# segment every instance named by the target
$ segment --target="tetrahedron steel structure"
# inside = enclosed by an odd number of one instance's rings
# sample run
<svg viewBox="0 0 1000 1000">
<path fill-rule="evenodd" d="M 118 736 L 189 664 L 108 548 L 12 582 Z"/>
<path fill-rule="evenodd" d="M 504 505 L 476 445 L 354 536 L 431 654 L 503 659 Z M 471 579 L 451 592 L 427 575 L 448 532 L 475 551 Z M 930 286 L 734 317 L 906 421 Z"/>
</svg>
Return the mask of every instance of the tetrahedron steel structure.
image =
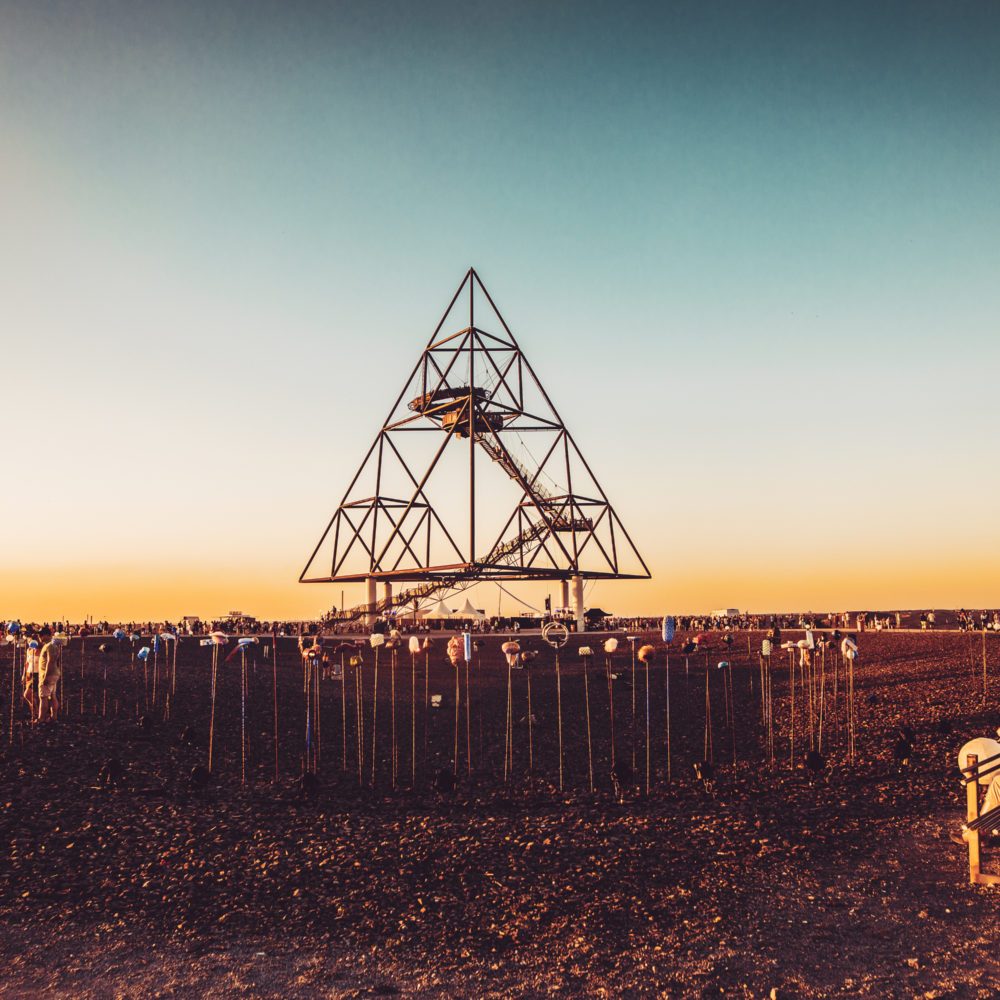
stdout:
<svg viewBox="0 0 1000 1000">
<path fill-rule="evenodd" d="M 577 445 L 475 270 L 470 268 L 450 302 L 300 576 L 300 582 L 410 582 L 418 585 L 382 603 L 415 603 L 450 588 L 480 581 L 650 578 L 650 572 Z"/>
</svg>

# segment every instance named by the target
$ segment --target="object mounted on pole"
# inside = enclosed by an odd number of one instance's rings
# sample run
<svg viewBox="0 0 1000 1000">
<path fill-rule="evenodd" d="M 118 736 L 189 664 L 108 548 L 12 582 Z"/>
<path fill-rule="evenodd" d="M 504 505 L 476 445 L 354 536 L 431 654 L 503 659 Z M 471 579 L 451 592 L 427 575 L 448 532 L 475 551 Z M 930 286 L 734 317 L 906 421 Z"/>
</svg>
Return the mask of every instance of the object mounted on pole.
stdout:
<svg viewBox="0 0 1000 1000">
<path fill-rule="evenodd" d="M 650 578 L 650 572 L 577 445 L 476 272 L 470 268 L 430 338 L 299 578 L 301 583 L 368 582 L 368 602 L 341 615 L 354 618 L 436 598 L 452 588 L 481 581 L 529 580 L 571 582 L 580 605 L 583 580 Z M 397 588 L 372 605 L 373 582 L 408 581 L 416 586 Z"/>
</svg>

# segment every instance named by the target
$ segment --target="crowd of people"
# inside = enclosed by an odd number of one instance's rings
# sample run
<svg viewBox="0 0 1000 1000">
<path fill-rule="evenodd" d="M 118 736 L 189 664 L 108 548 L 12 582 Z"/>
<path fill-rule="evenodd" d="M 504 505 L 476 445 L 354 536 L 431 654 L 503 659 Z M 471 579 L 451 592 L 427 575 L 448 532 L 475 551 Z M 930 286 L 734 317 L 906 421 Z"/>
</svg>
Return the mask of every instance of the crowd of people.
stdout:
<svg viewBox="0 0 1000 1000">
<path fill-rule="evenodd" d="M 791 614 L 681 615 L 675 617 L 677 631 L 697 632 L 720 631 L 766 631 L 770 629 L 801 629 L 840 628 L 859 632 L 915 628 L 926 630 L 940 628 L 967 631 L 1000 631 L 1000 610 L 960 610 L 952 612 L 875 612 L 871 611 Z M 361 620 L 340 620 L 330 616 L 318 621 L 262 620 L 247 616 L 228 617 L 208 620 L 189 617 L 177 622 L 134 621 L 114 623 L 107 621 L 76 623 L 57 621 L 38 623 L 15 623 L 22 635 L 76 637 L 109 636 L 119 629 L 128 635 L 149 635 L 166 632 L 182 636 L 205 636 L 215 631 L 230 635 L 275 635 L 287 637 L 319 634 L 355 634 L 366 627 Z M 397 618 L 383 615 L 376 630 L 387 631 L 398 623 L 409 633 L 425 634 L 437 631 L 467 631 L 476 634 L 511 633 L 540 627 L 547 618 L 499 616 L 475 618 L 424 618 L 414 621 L 402 615 Z M 591 630 L 640 632 L 661 628 L 662 617 L 609 615 L 587 623 Z"/>
<path fill-rule="evenodd" d="M 74 623 L 58 621 L 39 623 L 16 623 L 22 630 L 36 632 L 44 630 L 51 634 L 60 634 L 67 637 L 109 636 L 120 630 L 129 635 L 149 635 L 165 632 L 182 636 L 203 636 L 220 631 L 227 634 L 296 636 L 315 633 L 319 626 L 318 622 L 302 621 L 261 621 L 247 617 L 227 617 L 213 620 L 185 619 L 179 622 L 167 621 L 132 621 L 115 623 L 105 620 L 97 622 Z"/>
<path fill-rule="evenodd" d="M 968 611 L 962 608 L 957 614 L 959 629 L 963 631 L 982 631 L 987 630 L 1000 631 L 1000 611 Z"/>
</svg>

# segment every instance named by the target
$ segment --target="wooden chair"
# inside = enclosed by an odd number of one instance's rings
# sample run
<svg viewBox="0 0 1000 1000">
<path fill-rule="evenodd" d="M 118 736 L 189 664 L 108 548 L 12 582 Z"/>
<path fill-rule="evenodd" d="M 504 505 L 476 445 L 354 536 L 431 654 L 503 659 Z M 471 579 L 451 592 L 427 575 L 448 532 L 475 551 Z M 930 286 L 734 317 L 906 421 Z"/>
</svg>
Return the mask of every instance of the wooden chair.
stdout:
<svg viewBox="0 0 1000 1000">
<path fill-rule="evenodd" d="M 977 755 L 969 754 L 966 758 L 966 766 L 962 768 L 963 780 L 966 786 L 967 804 L 967 818 L 965 838 L 968 844 L 969 856 L 969 875 L 970 885 L 1000 885 L 1000 875 L 981 872 L 981 830 L 990 828 L 994 824 L 1000 825 L 1000 806 L 980 815 L 979 790 L 980 779 L 992 773 L 1000 771 L 1000 754 L 987 758 L 980 762 Z"/>
</svg>

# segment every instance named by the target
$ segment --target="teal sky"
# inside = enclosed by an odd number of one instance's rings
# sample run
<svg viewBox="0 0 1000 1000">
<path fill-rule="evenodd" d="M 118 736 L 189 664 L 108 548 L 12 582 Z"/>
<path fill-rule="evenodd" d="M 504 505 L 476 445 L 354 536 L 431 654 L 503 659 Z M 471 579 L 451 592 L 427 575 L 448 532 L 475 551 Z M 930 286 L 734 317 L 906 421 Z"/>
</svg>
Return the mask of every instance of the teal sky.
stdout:
<svg viewBox="0 0 1000 1000">
<path fill-rule="evenodd" d="M 8 439 L 0 607 L 23 615 L 217 613 L 232 603 L 258 614 L 316 614 L 340 595 L 295 584 L 301 566 L 467 266 L 479 271 L 655 573 L 651 584 L 604 585 L 594 601 L 618 610 L 997 603 L 996 394 L 1000 197 L 1000 7 L 990 3 L 332 4 L 0 2 L 0 324 L 4 377 L 0 408 Z"/>
</svg>

